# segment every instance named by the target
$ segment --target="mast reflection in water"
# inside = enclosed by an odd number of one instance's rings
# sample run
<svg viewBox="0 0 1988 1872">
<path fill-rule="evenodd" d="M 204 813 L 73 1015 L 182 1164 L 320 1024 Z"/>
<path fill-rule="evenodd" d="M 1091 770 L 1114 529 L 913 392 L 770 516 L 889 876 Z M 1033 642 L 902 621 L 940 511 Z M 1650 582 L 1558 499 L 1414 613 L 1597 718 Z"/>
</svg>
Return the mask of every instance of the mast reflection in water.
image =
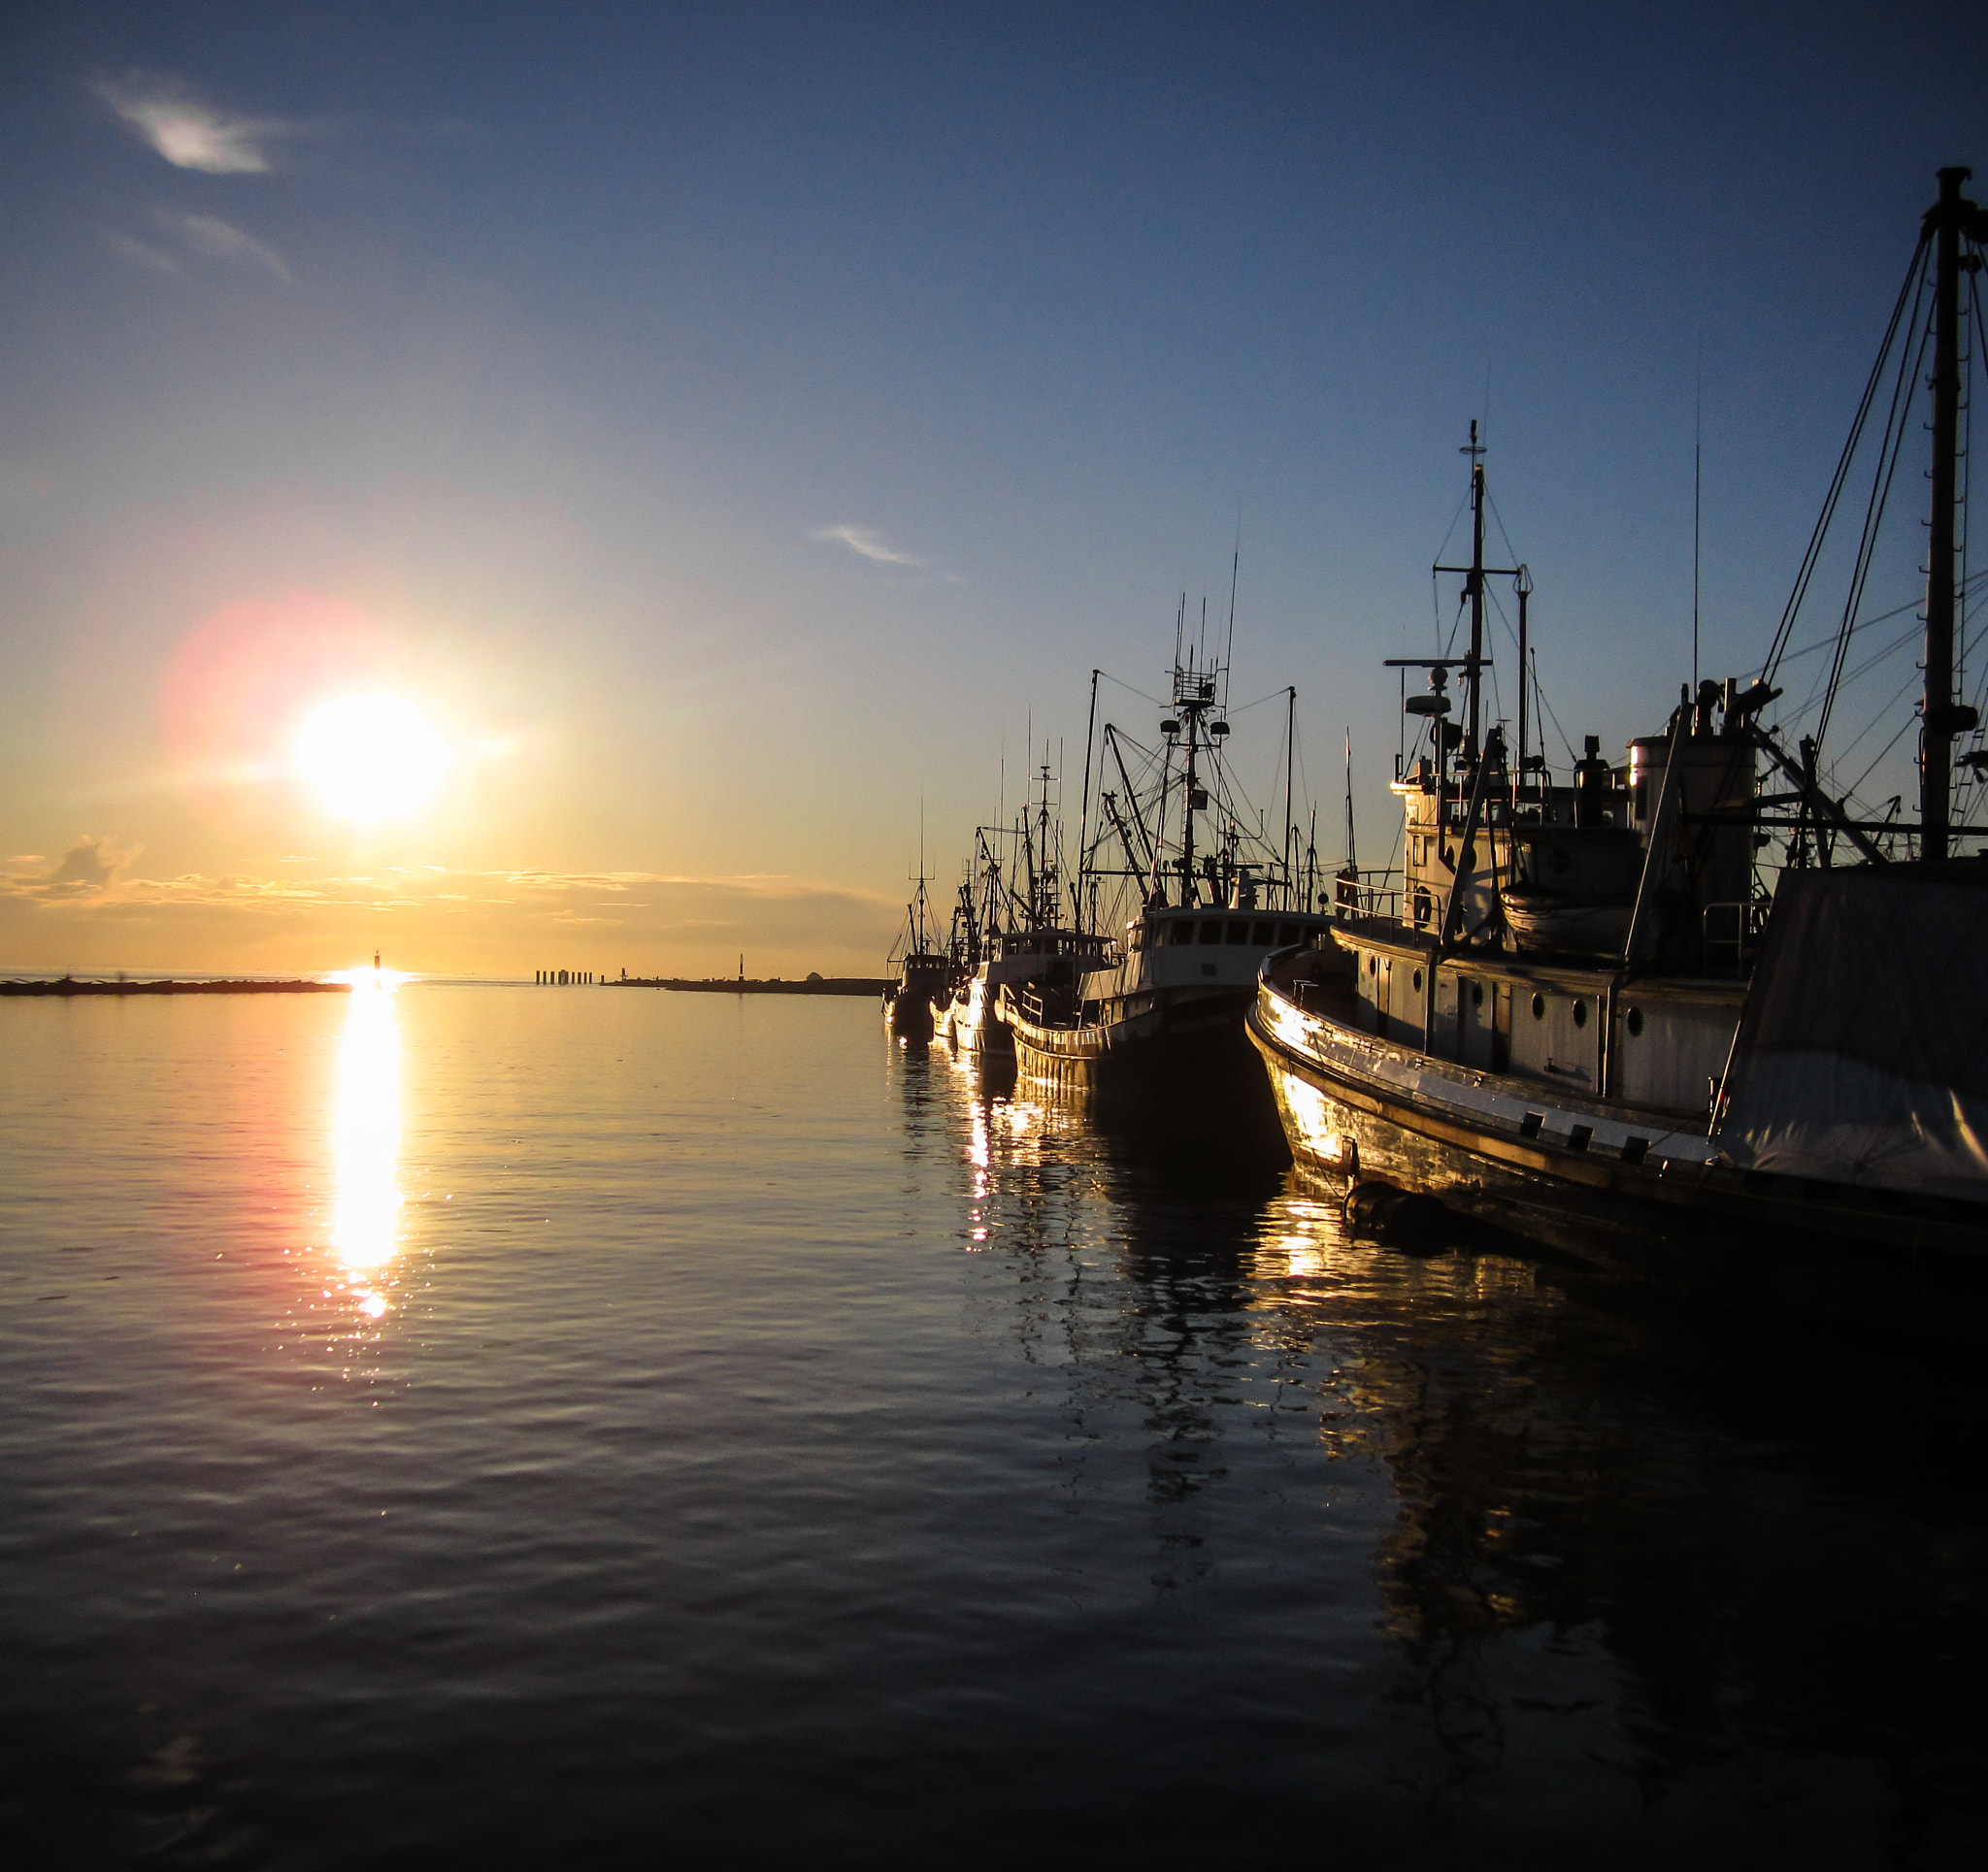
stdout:
<svg viewBox="0 0 1988 1872">
<path fill-rule="evenodd" d="M 1790 1322 L 1708 1317 L 1649 1293 L 1496 1253 L 1399 1254 L 1349 1239 L 1339 1212 L 1221 1151 L 1106 1131 L 1073 1110 L 966 1089 L 953 1109 L 899 1061 L 908 1130 L 926 1151 L 964 1158 L 964 1234 L 987 1272 L 985 1327 L 1006 1331 L 1064 1415 L 1070 1515 L 1091 1524 L 1063 1563 L 1086 1580 L 1109 1551 L 1194 1609 L 1170 1626 L 1171 1660 L 1209 1699 L 1275 1713 L 1285 1780 L 1261 1791 L 1286 1823 L 1306 1810 L 1342 1844 L 1558 1850 L 1574 1840 L 1669 1863 L 1706 1845 L 1798 1840 L 1809 1863 L 1943 1865 L 1980 1833 L 1977 1597 L 1984 1557 L 1979 1517 L 1952 1486 L 1981 1415 L 1912 1360 Z M 1181 1732 L 1232 1776 L 1248 1727 L 1175 1708 Z M 1841 1408 L 1839 1379 L 1847 1358 L 1879 1411 Z"/>
</svg>

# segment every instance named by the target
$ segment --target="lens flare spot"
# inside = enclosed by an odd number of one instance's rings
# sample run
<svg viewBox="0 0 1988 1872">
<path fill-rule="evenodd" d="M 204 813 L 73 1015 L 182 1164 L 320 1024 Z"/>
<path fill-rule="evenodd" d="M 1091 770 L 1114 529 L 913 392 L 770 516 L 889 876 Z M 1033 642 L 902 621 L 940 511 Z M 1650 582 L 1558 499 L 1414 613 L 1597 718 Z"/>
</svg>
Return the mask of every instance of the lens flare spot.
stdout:
<svg viewBox="0 0 1988 1872">
<path fill-rule="evenodd" d="M 395 694 L 347 696 L 318 706 L 302 723 L 297 745 L 298 772 L 327 810 L 364 825 L 409 815 L 426 805 L 437 793 L 456 755 L 452 746 L 414 705 Z"/>
</svg>

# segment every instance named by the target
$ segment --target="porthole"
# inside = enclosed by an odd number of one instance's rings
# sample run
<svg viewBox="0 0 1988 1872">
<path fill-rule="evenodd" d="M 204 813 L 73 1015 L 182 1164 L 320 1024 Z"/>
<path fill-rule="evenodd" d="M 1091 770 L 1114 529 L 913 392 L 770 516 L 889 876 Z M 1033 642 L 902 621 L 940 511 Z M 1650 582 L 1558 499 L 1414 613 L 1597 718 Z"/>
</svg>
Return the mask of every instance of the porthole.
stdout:
<svg viewBox="0 0 1988 1872">
<path fill-rule="evenodd" d="M 1412 975 L 1412 989 L 1417 992 L 1421 990 L 1423 983 L 1423 975 L 1421 969 L 1415 969 Z"/>
<path fill-rule="evenodd" d="M 1543 1020 L 1545 1012 L 1545 1002 L 1542 996 L 1536 993 L 1531 999 L 1531 1010 L 1534 1020 Z"/>
<path fill-rule="evenodd" d="M 1633 1007 L 1627 1011 L 1625 1024 L 1629 1035 L 1633 1036 L 1640 1035 L 1643 1029 L 1643 1017 L 1640 1009 Z"/>
<path fill-rule="evenodd" d="M 1479 982 L 1473 982 L 1471 986 L 1471 1001 L 1474 1008 L 1479 1008 L 1483 1005 L 1484 996 L 1483 985 Z"/>
<path fill-rule="evenodd" d="M 1584 1000 L 1576 1000 L 1573 1006 L 1573 1018 L 1576 1028 L 1584 1028 L 1587 1022 L 1588 1016 L 1587 1006 Z"/>
<path fill-rule="evenodd" d="M 1375 957 L 1370 956 L 1368 960 L 1368 971 L 1370 976 L 1375 975 L 1377 971 L 1377 965 Z"/>
</svg>

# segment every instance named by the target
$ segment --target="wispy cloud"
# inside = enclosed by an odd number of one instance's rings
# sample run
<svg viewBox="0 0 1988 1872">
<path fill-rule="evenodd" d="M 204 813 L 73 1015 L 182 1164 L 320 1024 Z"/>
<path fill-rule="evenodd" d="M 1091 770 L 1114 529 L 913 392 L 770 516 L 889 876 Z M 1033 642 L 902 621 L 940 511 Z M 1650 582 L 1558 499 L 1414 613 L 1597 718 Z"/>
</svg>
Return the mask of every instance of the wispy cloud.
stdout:
<svg viewBox="0 0 1988 1872">
<path fill-rule="evenodd" d="M 284 283 L 293 283 L 293 275 L 278 253 L 229 222 L 209 215 L 187 215 L 177 218 L 176 233 L 192 251 L 214 258 L 247 261 L 261 265 Z"/>
<path fill-rule="evenodd" d="M 102 82 L 95 87 L 99 97 L 157 153 L 174 166 L 211 174 L 262 174 L 272 167 L 267 146 L 295 132 L 295 126 L 274 119 L 252 119 L 230 115 L 194 98 L 183 86 L 171 80 L 148 78 Z"/>
<path fill-rule="evenodd" d="M 278 861 L 288 875 L 189 872 L 164 878 L 133 874 L 135 851 L 95 834 L 75 839 L 59 861 L 32 854 L 0 861 L 0 956 L 16 967 L 48 962 L 62 967 L 316 969 L 387 944 L 410 967 L 487 968 L 502 973 L 570 957 L 569 943 L 610 937 L 623 950 L 613 960 L 690 973 L 730 967 L 743 948 L 765 972 L 868 973 L 883 952 L 900 910 L 893 897 L 792 876 L 758 874 L 691 876 L 646 871 L 444 871 L 435 866 L 394 867 L 362 876 Z"/>
<path fill-rule="evenodd" d="M 861 556 L 878 563 L 919 569 L 925 562 L 887 545 L 870 529 L 845 524 L 817 529 L 810 536 L 817 542 L 840 543 Z"/>
<path fill-rule="evenodd" d="M 178 274 L 181 270 L 180 262 L 172 255 L 149 244 L 117 230 L 109 230 L 104 237 L 110 251 L 128 263 L 149 271 Z"/>
<path fill-rule="evenodd" d="M 759 915 L 813 911 L 860 921 L 893 913 L 895 904 L 872 894 L 780 874 L 685 875 L 646 871 L 562 871 L 539 870 L 453 872 L 435 865 L 385 868 L 378 874 L 269 878 L 235 873 L 151 878 L 125 875 L 140 850 L 100 835 L 83 835 L 53 867 L 46 856 L 25 853 L 0 864 L 0 899 L 110 910 L 139 906 L 227 907 L 291 911 L 321 907 L 404 908 L 439 903 L 470 903 L 585 920 L 602 911 L 620 921 L 634 911 L 657 909 L 667 923 L 731 929 Z"/>
<path fill-rule="evenodd" d="M 294 275 L 280 253 L 232 223 L 214 215 L 160 213 L 152 218 L 158 237 L 196 258 L 249 264 L 263 269 L 284 284 L 294 284 Z M 117 229 L 104 235 L 109 250 L 127 263 L 151 272 L 178 274 L 184 272 L 182 255 L 158 244 L 137 238 Z"/>
<path fill-rule="evenodd" d="M 44 856 L 26 853 L 10 860 L 0 880 L 0 894 L 62 903 L 98 900 L 110 889 L 119 874 L 139 854 L 140 847 L 122 847 L 113 837 L 85 833 L 75 840 L 52 870 Z"/>
</svg>

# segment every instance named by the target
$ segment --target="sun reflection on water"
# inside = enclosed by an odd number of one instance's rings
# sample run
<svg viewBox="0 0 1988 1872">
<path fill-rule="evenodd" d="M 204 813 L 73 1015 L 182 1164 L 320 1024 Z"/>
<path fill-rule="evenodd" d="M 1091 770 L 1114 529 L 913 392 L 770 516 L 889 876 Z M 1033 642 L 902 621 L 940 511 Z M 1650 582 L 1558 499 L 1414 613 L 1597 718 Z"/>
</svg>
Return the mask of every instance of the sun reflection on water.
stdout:
<svg viewBox="0 0 1988 1872">
<path fill-rule="evenodd" d="M 397 1175 L 401 1133 L 400 1040 L 394 995 L 404 976 L 378 969 L 349 970 L 344 977 L 350 985 L 350 1003 L 340 1050 L 334 1131 L 336 1195 L 331 1227 L 331 1246 L 351 1283 L 352 1297 L 361 1312 L 376 1320 L 389 1309 L 381 1278 L 400 1242 L 402 1198 Z"/>
</svg>

